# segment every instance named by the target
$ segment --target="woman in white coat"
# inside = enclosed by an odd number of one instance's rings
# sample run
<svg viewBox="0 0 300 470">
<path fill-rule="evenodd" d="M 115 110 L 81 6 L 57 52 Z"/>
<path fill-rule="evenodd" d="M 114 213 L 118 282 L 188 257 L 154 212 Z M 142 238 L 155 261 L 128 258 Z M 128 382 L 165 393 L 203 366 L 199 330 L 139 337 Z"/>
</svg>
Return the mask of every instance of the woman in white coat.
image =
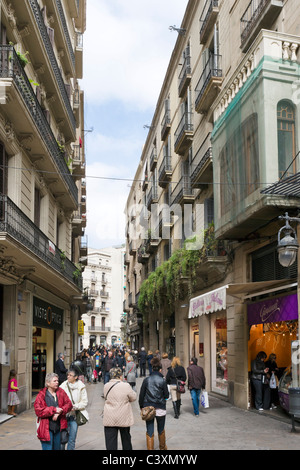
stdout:
<svg viewBox="0 0 300 470">
<path fill-rule="evenodd" d="M 76 411 L 81 411 L 87 420 L 89 419 L 88 413 L 86 409 L 88 402 L 88 398 L 86 388 L 84 383 L 79 379 L 78 373 L 75 369 L 70 369 L 67 373 L 67 380 L 63 382 L 60 386 L 67 394 L 73 405 L 72 409 L 67 415 L 69 438 L 67 446 L 67 450 L 75 450 L 75 443 L 77 435 L 78 427 L 76 420 Z"/>
</svg>

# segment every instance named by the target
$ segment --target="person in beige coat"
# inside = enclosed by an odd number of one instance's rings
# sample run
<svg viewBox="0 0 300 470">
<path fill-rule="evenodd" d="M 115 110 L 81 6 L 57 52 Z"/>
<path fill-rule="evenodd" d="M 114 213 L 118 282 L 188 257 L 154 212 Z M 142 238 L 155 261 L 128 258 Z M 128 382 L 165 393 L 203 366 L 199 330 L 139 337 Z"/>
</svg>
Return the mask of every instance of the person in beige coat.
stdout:
<svg viewBox="0 0 300 470">
<path fill-rule="evenodd" d="M 131 402 L 135 401 L 137 397 L 136 393 L 128 383 L 122 381 L 123 371 L 119 368 L 112 368 L 110 371 L 110 381 L 106 383 L 103 390 L 105 402 L 103 416 L 103 420 L 106 448 L 108 450 L 118 450 L 118 432 L 120 432 L 122 445 L 123 450 L 132 450 L 130 427 L 134 424 L 134 420 Z"/>
</svg>

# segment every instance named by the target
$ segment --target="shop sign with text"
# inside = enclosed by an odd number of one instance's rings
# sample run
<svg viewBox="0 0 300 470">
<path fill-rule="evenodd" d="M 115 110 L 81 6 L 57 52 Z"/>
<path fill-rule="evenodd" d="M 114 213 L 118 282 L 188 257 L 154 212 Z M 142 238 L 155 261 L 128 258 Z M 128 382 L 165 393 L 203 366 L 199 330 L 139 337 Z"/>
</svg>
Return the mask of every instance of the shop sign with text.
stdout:
<svg viewBox="0 0 300 470">
<path fill-rule="evenodd" d="M 63 330 L 63 310 L 40 299 L 33 297 L 33 325 L 45 328 L 56 330 Z"/>
</svg>

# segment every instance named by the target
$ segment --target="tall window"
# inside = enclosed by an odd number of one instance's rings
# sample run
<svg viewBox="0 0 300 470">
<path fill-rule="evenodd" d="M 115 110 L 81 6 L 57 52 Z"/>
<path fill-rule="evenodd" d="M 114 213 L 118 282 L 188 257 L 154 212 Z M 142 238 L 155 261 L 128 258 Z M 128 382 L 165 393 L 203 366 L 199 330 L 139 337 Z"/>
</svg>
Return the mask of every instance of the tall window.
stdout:
<svg viewBox="0 0 300 470">
<path fill-rule="evenodd" d="M 278 137 L 278 165 L 279 175 L 280 179 L 284 175 L 285 177 L 290 176 L 296 173 L 296 162 L 293 160 L 296 154 L 295 147 L 295 110 L 293 105 L 287 101 L 279 101 L 277 109 Z"/>
</svg>

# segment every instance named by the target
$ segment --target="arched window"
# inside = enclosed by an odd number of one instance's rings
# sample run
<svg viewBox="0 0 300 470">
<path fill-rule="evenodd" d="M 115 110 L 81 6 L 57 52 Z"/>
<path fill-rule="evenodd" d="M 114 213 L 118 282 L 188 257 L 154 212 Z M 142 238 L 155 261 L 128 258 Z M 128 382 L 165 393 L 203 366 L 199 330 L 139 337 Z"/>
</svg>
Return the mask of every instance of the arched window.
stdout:
<svg viewBox="0 0 300 470">
<path fill-rule="evenodd" d="M 295 110 L 293 105 L 288 101 L 279 101 L 277 109 L 278 140 L 278 169 L 280 179 L 283 175 L 286 177 L 296 173 L 296 162 L 294 158 L 296 154 L 295 137 Z"/>
</svg>

